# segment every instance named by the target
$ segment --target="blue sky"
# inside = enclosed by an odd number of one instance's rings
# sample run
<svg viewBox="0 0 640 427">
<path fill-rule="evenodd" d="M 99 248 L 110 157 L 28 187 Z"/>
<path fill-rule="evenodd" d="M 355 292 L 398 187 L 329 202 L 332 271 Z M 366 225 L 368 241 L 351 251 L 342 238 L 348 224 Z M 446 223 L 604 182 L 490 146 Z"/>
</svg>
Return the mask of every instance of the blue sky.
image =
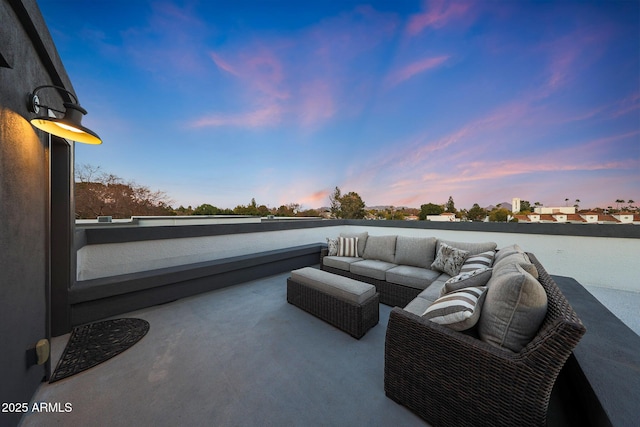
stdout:
<svg viewBox="0 0 640 427">
<path fill-rule="evenodd" d="M 76 164 L 99 166 L 105 171 L 167 193 L 176 207 L 206 203 L 225 208 L 256 201 L 271 207 L 298 202 L 304 209 L 325 206 L 334 187 L 357 192 L 368 205 L 420 206 L 425 203 L 445 203 L 451 195 L 459 208 L 500 203 L 516 197 L 550 206 L 581 199 L 581 207 L 614 206 L 616 198 L 640 200 L 640 1 L 359 1 L 127 1 L 38 0 L 40 8 L 82 105 L 90 112 L 82 121 L 105 141 L 99 146 L 76 144 Z"/>
</svg>

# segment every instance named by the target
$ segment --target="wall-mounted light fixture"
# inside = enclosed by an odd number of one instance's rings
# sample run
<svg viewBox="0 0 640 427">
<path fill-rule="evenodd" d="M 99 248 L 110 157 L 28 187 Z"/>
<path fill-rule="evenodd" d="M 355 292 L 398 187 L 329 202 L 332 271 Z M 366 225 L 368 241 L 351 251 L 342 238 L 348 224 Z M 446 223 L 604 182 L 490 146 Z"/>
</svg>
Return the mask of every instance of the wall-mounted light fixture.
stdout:
<svg viewBox="0 0 640 427">
<path fill-rule="evenodd" d="M 90 144 L 100 144 L 103 142 L 96 133 L 81 125 L 82 116 L 88 112 L 79 105 L 77 98 L 73 93 L 59 86 L 45 85 L 36 88 L 28 97 L 28 105 L 29 111 L 39 114 L 41 108 L 44 109 L 43 113 L 30 120 L 31 124 L 37 128 L 56 136 L 75 141 Z M 37 92 L 46 88 L 52 88 L 69 95 L 75 102 L 64 102 L 65 111 L 59 110 L 46 105 L 41 104 Z M 63 114 L 63 118 L 57 118 L 51 111 Z"/>
</svg>

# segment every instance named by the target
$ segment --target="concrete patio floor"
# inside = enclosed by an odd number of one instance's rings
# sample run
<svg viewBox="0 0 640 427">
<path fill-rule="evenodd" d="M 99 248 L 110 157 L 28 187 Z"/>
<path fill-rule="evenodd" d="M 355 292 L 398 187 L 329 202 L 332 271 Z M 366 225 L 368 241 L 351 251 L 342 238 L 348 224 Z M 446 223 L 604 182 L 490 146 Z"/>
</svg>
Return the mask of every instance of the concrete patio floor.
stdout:
<svg viewBox="0 0 640 427">
<path fill-rule="evenodd" d="M 423 420 L 386 397 L 383 390 L 384 340 L 390 308 L 380 304 L 380 321 L 360 341 L 286 302 L 286 273 L 118 316 L 143 318 L 150 323 L 150 331 L 143 339 L 127 351 L 89 370 L 52 384 L 42 384 L 32 402 L 71 402 L 73 410 L 69 413 L 32 413 L 23 418 L 22 426 L 123 426 L 134 425 L 174 426 L 179 425 L 202 426 L 391 426 L 425 426 Z M 52 366 L 56 364 L 69 338 L 69 334 L 53 339 Z"/>
<path fill-rule="evenodd" d="M 180 425 L 205 426 L 425 426 L 425 422 L 408 410 L 385 397 L 383 380 L 385 331 L 391 307 L 380 305 L 380 322 L 359 341 L 286 302 L 286 273 L 257 280 L 119 316 L 143 318 L 150 323 L 150 331 L 142 340 L 124 353 L 91 369 L 53 384 L 42 383 L 32 402 L 71 403 L 73 411 L 65 413 L 30 413 L 23 418 L 21 426 L 121 426 L 138 425 L 171 426 Z M 624 320 L 627 307 L 640 299 L 640 295 L 620 295 L 613 291 L 589 288 L 616 314 Z M 69 334 L 52 339 L 52 368 L 56 364 L 69 338 Z M 554 415 L 550 412 L 548 425 L 562 425 L 570 414 Z"/>
</svg>

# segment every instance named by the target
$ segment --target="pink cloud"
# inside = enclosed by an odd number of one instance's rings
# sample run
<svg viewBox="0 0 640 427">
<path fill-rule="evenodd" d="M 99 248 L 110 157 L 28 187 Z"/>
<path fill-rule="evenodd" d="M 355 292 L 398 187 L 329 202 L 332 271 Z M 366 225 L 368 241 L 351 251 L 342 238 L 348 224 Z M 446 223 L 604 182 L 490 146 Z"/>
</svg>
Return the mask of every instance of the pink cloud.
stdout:
<svg viewBox="0 0 640 427">
<path fill-rule="evenodd" d="M 237 99 L 249 106 L 251 112 L 234 115 L 213 114 L 196 122 L 201 126 L 217 126 L 228 124 L 240 126 L 244 123 L 249 123 L 253 126 L 266 125 L 269 121 L 260 119 L 265 105 L 278 107 L 278 118 L 283 122 L 289 122 L 296 126 L 312 129 L 336 116 L 341 111 L 345 114 L 353 114 L 363 108 L 370 93 L 371 73 L 365 73 L 356 80 L 352 78 L 351 70 L 356 69 L 371 49 L 392 37 L 397 27 L 397 18 L 394 14 L 381 13 L 369 6 L 358 6 L 353 10 L 323 20 L 314 26 L 290 35 L 249 37 L 225 51 L 208 52 L 212 62 L 229 77 Z"/>
<path fill-rule="evenodd" d="M 319 207 L 324 204 L 328 203 L 330 192 L 329 190 L 323 189 L 303 197 L 299 199 L 299 203 L 302 205 L 314 207 Z"/>
<path fill-rule="evenodd" d="M 440 56 L 438 57 L 431 57 L 420 60 L 407 65 L 393 72 L 388 76 L 387 80 L 390 85 L 394 86 L 413 77 L 414 76 L 423 72 L 437 67 L 444 63 L 450 56 Z"/>
<path fill-rule="evenodd" d="M 302 126 L 311 126 L 324 121 L 332 117 L 336 113 L 336 108 L 331 86 L 326 80 L 317 80 L 303 86 L 300 90 L 300 96 L 298 112 Z"/>
<path fill-rule="evenodd" d="M 122 32 L 123 46 L 130 58 L 140 67 L 162 78 L 167 78 L 167 74 L 174 70 L 182 74 L 204 74 L 206 70 L 206 65 L 202 60 L 201 52 L 209 30 L 205 24 L 189 5 L 182 8 L 167 2 L 154 2 L 151 6 L 151 14 L 145 26 L 130 28 Z"/>
<path fill-rule="evenodd" d="M 634 130 L 578 143 L 568 147 L 560 145 L 555 149 L 549 145 L 543 150 L 536 150 L 534 144 L 527 152 L 527 157 L 502 160 L 499 153 L 495 151 L 502 137 L 508 139 L 512 128 L 519 133 L 533 126 L 530 120 L 532 108 L 527 100 L 518 100 L 497 109 L 481 118 L 471 121 L 446 135 L 435 138 L 426 133 L 405 141 L 397 141 L 390 145 L 394 148 L 381 153 L 377 161 L 368 160 L 372 165 L 367 168 L 359 168 L 349 180 L 352 187 L 366 196 L 365 202 L 375 204 L 402 204 L 412 206 L 407 202 L 415 201 L 419 204 L 429 202 L 444 203 L 451 194 L 454 198 L 463 197 L 469 204 L 486 200 L 487 204 L 500 202 L 505 200 L 491 200 L 492 197 L 508 198 L 513 196 L 528 197 L 522 191 L 534 178 L 538 189 L 548 185 L 568 194 L 575 188 L 582 186 L 581 173 L 599 171 L 603 173 L 640 170 L 640 160 L 636 157 L 622 158 L 618 155 L 637 143 L 640 131 Z M 483 195 L 477 192 L 478 187 L 494 189 Z M 451 148 L 455 145 L 464 144 L 464 150 Z M 586 200 L 587 192 L 575 196 Z M 540 198 L 537 191 L 533 197 Z"/>
<path fill-rule="evenodd" d="M 414 36 L 418 34 L 428 27 L 440 28 L 446 26 L 449 22 L 466 14 L 470 7 L 470 3 L 456 1 L 438 0 L 425 0 L 423 4 L 424 12 L 412 15 L 409 20 L 406 27 L 406 31 L 409 35 Z"/>
<path fill-rule="evenodd" d="M 263 102 L 265 98 L 276 99 L 285 99 L 290 96 L 289 91 L 285 84 L 285 67 L 282 60 L 278 58 L 278 54 L 272 49 L 258 45 L 248 47 L 237 54 L 224 56 L 216 51 L 208 54 L 216 66 L 237 78 L 246 92 L 253 98 L 260 98 Z"/>
<path fill-rule="evenodd" d="M 259 127 L 276 125 L 281 121 L 282 111 L 280 107 L 274 104 L 265 108 L 245 113 L 231 114 L 213 114 L 196 120 L 191 123 L 191 127 L 197 128 L 208 127 L 230 126 L 254 128 Z"/>
<path fill-rule="evenodd" d="M 616 110 L 610 115 L 614 118 L 620 117 L 627 114 L 640 109 L 640 92 L 636 92 L 622 100 L 616 105 Z"/>
<path fill-rule="evenodd" d="M 543 85 L 538 92 L 538 98 L 544 98 L 572 83 L 577 78 L 582 75 L 582 70 L 588 67 L 600 57 L 604 51 L 607 41 L 612 35 L 606 26 L 597 30 L 584 26 L 567 35 L 543 44 L 537 48 L 549 56 L 549 62 L 547 66 L 547 74 Z"/>
<path fill-rule="evenodd" d="M 210 57 L 219 68 L 233 75 L 238 76 L 239 74 L 230 64 L 222 59 L 218 54 L 214 52 L 210 52 Z"/>
<path fill-rule="evenodd" d="M 284 67 L 280 59 L 276 56 L 275 52 L 267 48 L 261 48 L 256 52 L 252 52 L 247 56 L 243 55 L 241 58 L 241 69 L 245 70 L 243 74 L 245 82 L 253 86 L 259 91 L 271 97 L 278 99 L 285 99 L 290 96 L 289 91 L 283 84 L 285 77 Z"/>
</svg>

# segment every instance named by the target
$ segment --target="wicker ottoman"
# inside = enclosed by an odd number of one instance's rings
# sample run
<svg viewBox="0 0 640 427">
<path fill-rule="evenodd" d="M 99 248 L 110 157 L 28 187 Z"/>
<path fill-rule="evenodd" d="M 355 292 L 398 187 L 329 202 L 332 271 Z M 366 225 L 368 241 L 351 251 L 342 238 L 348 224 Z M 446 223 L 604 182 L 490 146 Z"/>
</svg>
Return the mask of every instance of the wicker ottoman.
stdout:
<svg viewBox="0 0 640 427">
<path fill-rule="evenodd" d="M 365 283 L 310 267 L 306 267 L 291 272 L 291 276 L 287 279 L 287 301 L 292 304 L 310 313 L 359 339 L 379 321 L 379 295 L 373 285 Z"/>
</svg>

